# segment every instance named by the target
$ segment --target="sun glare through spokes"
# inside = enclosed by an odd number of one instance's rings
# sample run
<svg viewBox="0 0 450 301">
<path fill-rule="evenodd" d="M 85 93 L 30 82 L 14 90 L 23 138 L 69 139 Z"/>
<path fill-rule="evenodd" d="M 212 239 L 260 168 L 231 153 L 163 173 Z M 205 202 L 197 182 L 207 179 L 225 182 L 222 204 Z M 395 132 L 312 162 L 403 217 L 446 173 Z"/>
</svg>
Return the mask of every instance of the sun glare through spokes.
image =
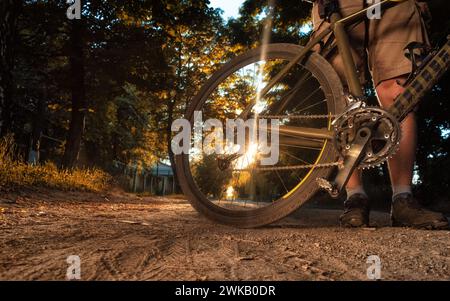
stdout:
<svg viewBox="0 0 450 301">
<path fill-rule="evenodd" d="M 249 167 L 257 161 L 258 157 L 258 144 L 256 143 L 251 143 L 248 147 L 247 151 L 242 156 L 237 159 L 236 165 L 236 169 L 245 169 Z"/>
<path fill-rule="evenodd" d="M 226 196 L 227 200 L 231 200 L 233 199 L 235 194 L 235 190 L 233 186 L 230 185 L 230 187 L 229 185 L 226 191 Z"/>
<path fill-rule="evenodd" d="M 267 47 L 270 42 L 270 40 L 272 29 L 273 20 L 274 0 L 268 0 L 268 12 L 264 24 L 264 29 L 261 44 L 262 49 L 261 54 L 261 64 L 260 64 L 256 80 L 257 86 L 257 94 L 255 104 L 253 110 L 255 114 L 259 114 L 265 109 L 265 104 L 261 100 L 262 97 L 261 92 L 264 88 L 267 83 L 264 80 L 264 75 L 263 77 L 265 64 L 267 57 Z"/>
<path fill-rule="evenodd" d="M 264 71 L 265 61 L 262 61 L 258 72 L 255 77 L 256 91 L 257 94 L 256 99 L 255 105 L 253 107 L 253 112 L 257 115 L 258 115 L 262 112 L 263 112 L 266 107 L 266 103 L 262 101 L 262 97 L 261 92 L 267 83 L 267 82 L 264 81 L 263 73 Z"/>
<path fill-rule="evenodd" d="M 273 18 L 274 0 L 268 0 L 268 11 L 265 22 L 264 27 L 261 43 L 262 50 L 261 55 L 259 69 L 255 75 L 256 90 L 257 92 L 255 104 L 253 107 L 253 111 L 256 116 L 262 112 L 266 109 L 267 105 L 262 99 L 261 91 L 263 90 L 267 83 L 264 77 L 264 72 L 265 66 L 267 59 L 267 47 L 270 42 L 270 40 L 272 29 Z M 246 151 L 244 155 L 239 158 L 236 163 L 236 167 L 239 169 L 244 169 L 249 167 L 255 163 L 258 159 L 258 148 L 259 148 L 257 143 L 252 142 L 248 146 Z M 255 124 L 257 119 L 255 118 Z"/>
</svg>

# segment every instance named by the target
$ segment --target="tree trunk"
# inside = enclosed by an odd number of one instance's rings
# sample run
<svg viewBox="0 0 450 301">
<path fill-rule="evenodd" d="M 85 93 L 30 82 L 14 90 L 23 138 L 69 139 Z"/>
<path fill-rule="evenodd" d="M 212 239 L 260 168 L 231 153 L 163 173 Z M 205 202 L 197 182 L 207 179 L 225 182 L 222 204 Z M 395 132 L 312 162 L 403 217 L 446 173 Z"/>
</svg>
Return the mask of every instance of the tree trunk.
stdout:
<svg viewBox="0 0 450 301">
<path fill-rule="evenodd" d="M 70 69 L 72 81 L 71 91 L 72 97 L 72 108 L 70 125 L 64 153 L 62 161 L 62 168 L 74 168 L 78 159 L 82 138 L 84 133 L 87 104 L 85 93 L 85 79 L 84 56 L 83 52 L 84 48 L 84 32 L 85 28 L 83 20 L 72 20 L 70 40 L 71 49 L 70 60 Z"/>
<path fill-rule="evenodd" d="M 168 153 L 171 166 L 174 175 L 174 181 L 178 186 L 178 181 L 176 171 L 175 156 L 172 150 L 171 144 L 172 138 L 172 134 L 171 127 L 174 117 L 173 118 L 175 103 L 176 105 L 175 100 L 170 100 L 170 102 L 168 105 L 168 122 L 166 130 L 167 140 Z"/>
<path fill-rule="evenodd" d="M 0 3 L 0 109 L 1 113 L 0 132 L 0 136 L 4 136 L 7 132 L 11 131 L 12 126 L 13 82 L 13 78 L 12 73 L 14 65 L 14 51 L 13 51 L 15 44 L 17 19 L 21 5 L 21 0 L 1 0 Z"/>
<path fill-rule="evenodd" d="M 44 89 L 42 96 L 38 99 L 37 108 L 36 112 L 34 113 L 32 125 L 32 130 L 30 140 L 30 144 L 28 158 L 28 163 L 34 165 L 39 164 L 40 156 L 40 145 L 43 128 L 45 109 L 46 101 L 48 96 L 47 89 L 47 84 L 45 84 Z"/>
<path fill-rule="evenodd" d="M 32 124 L 32 130 L 30 140 L 29 152 L 28 157 L 28 163 L 34 165 L 39 164 L 40 158 L 40 146 L 45 120 L 45 109 L 47 104 L 48 94 L 48 79 L 44 74 L 45 81 L 43 85 L 42 93 L 39 97 L 37 101 L 37 107 L 33 117 Z"/>
<path fill-rule="evenodd" d="M 178 100 L 180 94 L 181 78 L 182 56 L 182 52 L 183 51 L 179 50 L 178 55 L 178 68 L 176 76 L 177 77 L 176 92 L 175 96 L 171 95 L 171 97 L 168 106 L 167 112 L 168 120 L 166 130 L 168 153 L 171 166 L 173 173 L 174 181 L 177 187 L 179 186 L 179 183 L 176 171 L 175 155 L 173 152 L 171 144 L 173 135 L 171 130 L 172 124 L 174 120 L 174 113 Z"/>
</svg>

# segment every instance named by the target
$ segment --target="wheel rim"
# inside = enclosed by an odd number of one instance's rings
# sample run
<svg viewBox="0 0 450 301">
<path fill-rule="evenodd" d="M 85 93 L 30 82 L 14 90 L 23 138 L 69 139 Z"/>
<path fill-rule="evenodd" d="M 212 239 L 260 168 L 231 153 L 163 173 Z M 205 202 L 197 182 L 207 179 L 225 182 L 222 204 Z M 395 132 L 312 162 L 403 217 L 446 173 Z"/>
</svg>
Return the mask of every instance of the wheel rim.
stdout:
<svg viewBox="0 0 450 301">
<path fill-rule="evenodd" d="M 234 161 L 234 167 L 241 165 L 238 169 L 255 167 L 257 172 L 241 171 L 238 176 L 219 170 L 215 165 L 215 156 L 209 158 L 205 157 L 193 159 L 194 155 L 189 156 L 184 156 L 185 173 L 189 178 L 190 184 L 196 187 L 197 193 L 196 197 L 210 203 L 210 207 L 222 213 L 232 212 L 241 216 L 246 216 L 264 211 L 293 195 L 313 174 L 314 168 L 298 171 L 289 170 L 284 171 L 285 175 L 281 175 L 279 171 L 273 171 L 270 176 L 262 176 L 257 163 L 244 161 L 250 159 L 247 155 Z M 203 119 L 215 118 L 220 119 L 236 117 L 249 101 L 250 96 L 242 97 L 242 91 L 251 91 L 251 95 L 256 95 L 259 87 L 266 82 L 279 69 L 288 62 L 289 57 L 276 61 L 273 57 L 269 57 L 265 60 L 247 61 L 229 70 L 225 81 L 217 81 L 201 98 L 195 109 L 203 112 Z M 284 91 L 280 85 L 275 86 L 266 96 L 260 100 L 263 104 L 258 113 L 262 116 L 277 114 L 285 116 L 286 114 L 305 115 L 326 115 L 334 110 L 329 105 L 319 82 L 310 71 L 303 66 L 298 66 L 295 74 L 291 74 L 292 78 L 304 78 L 304 82 L 310 81 L 307 89 L 298 89 L 294 98 L 301 101 L 291 102 L 280 110 L 273 106 L 286 96 L 285 91 L 296 83 L 288 78 L 282 83 L 286 86 Z M 280 161 L 277 166 L 296 163 L 317 164 L 321 159 L 327 147 L 327 142 L 323 140 L 320 147 L 310 148 L 301 147 L 301 156 L 290 147 L 290 151 L 285 150 L 280 142 Z M 315 128 L 329 128 L 331 117 L 321 120 L 312 120 L 290 118 L 282 120 L 283 124 L 292 125 L 306 122 L 308 126 Z M 242 173 L 250 174 L 247 180 L 242 179 Z M 212 180 L 208 174 L 216 175 Z"/>
</svg>

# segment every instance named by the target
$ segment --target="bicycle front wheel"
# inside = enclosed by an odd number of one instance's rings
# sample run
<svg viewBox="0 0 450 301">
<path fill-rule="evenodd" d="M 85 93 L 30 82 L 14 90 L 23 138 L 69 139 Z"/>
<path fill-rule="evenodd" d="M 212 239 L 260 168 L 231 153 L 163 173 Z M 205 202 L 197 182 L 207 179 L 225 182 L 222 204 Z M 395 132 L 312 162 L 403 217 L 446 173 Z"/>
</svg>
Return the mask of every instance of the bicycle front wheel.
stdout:
<svg viewBox="0 0 450 301">
<path fill-rule="evenodd" d="M 199 149 L 192 148 L 190 154 L 176 155 L 176 169 L 181 188 L 195 209 L 210 219 L 224 224 L 247 228 L 260 226 L 272 223 L 290 214 L 313 196 L 318 190 L 315 178 L 329 176 L 333 169 L 332 165 L 319 168 L 335 161 L 337 156 L 332 144 L 325 139 L 313 138 L 298 138 L 280 131 L 279 160 L 277 165 L 266 167 L 260 165 L 258 145 L 247 145 L 245 154 L 233 157 L 224 168 L 220 163 L 224 155 L 212 154 L 207 155 Z M 333 116 L 343 111 L 345 104 L 342 85 L 337 74 L 329 63 L 318 54 L 311 54 L 292 68 L 289 74 L 277 84 L 264 96 L 259 95 L 260 91 L 278 72 L 298 55 L 303 47 L 291 44 L 271 44 L 248 52 L 233 59 L 213 75 L 193 99 L 186 112 L 185 117 L 194 126 L 194 112 L 201 111 L 203 120 L 211 119 L 220 120 L 225 124 L 226 120 L 239 118 L 246 109 L 250 106 L 254 114 L 261 118 L 278 119 L 281 127 L 290 127 L 297 126 L 310 131 L 330 129 Z M 209 133 L 202 133 L 202 141 Z"/>
</svg>

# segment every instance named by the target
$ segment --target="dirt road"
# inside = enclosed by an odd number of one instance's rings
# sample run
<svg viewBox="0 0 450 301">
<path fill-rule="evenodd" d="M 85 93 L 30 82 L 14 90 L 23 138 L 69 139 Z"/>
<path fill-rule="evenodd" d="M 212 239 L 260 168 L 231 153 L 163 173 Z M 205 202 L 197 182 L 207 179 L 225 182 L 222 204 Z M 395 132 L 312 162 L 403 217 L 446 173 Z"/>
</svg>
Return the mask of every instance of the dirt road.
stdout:
<svg viewBox="0 0 450 301">
<path fill-rule="evenodd" d="M 276 224 L 259 229 L 245 230 L 217 225 L 201 217 L 183 199 L 175 199 L 148 197 L 142 198 L 117 192 L 100 195 L 86 193 L 44 192 L 16 195 L 0 195 L 0 280 L 64 280 L 69 264 L 65 261 L 69 255 L 78 255 L 81 260 L 81 276 L 83 280 L 358 280 L 367 280 L 367 256 L 376 255 L 382 260 L 382 279 L 450 280 L 450 231 L 435 232 L 384 227 L 388 224 L 388 215 L 381 213 L 373 213 L 372 217 L 379 228 L 369 229 L 340 229 L 337 224 L 338 210 L 305 209 L 295 215 Z"/>
</svg>

